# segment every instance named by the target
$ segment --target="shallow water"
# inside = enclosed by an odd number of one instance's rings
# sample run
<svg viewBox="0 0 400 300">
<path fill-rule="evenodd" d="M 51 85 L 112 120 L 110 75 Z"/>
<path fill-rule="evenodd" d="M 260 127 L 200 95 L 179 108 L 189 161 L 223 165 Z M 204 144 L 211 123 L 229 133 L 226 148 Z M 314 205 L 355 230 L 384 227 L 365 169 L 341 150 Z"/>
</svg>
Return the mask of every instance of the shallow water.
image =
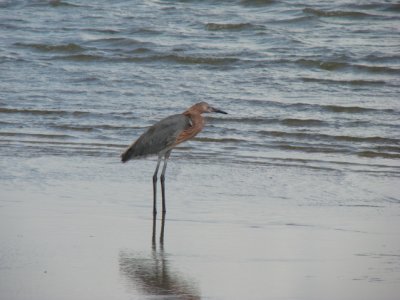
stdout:
<svg viewBox="0 0 400 300">
<path fill-rule="evenodd" d="M 184 299 L 367 299 L 396 299 L 400 278 L 400 194 L 396 188 L 400 173 L 400 105 L 399 4 L 394 1 L 379 2 L 327 1 L 298 2 L 280 1 L 105 1 L 4 1 L 0 3 L 0 146 L 1 212 L 0 294 L 8 299 L 89 299 L 131 299 L 180 297 Z M 163 244 L 152 242 L 151 177 L 156 163 L 152 159 L 120 165 L 119 153 L 147 127 L 165 116 L 180 112 L 197 101 L 206 101 L 228 112 L 226 116 L 208 115 L 206 129 L 192 141 L 184 144 L 173 152 L 167 178 L 168 211 Z"/>
</svg>

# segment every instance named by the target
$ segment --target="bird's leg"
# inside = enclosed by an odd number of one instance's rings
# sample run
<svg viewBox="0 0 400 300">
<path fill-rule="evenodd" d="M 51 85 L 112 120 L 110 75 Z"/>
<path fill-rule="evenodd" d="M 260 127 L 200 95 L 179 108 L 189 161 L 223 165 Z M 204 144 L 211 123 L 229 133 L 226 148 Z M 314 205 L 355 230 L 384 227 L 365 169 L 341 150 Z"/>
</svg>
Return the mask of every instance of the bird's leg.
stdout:
<svg viewBox="0 0 400 300">
<path fill-rule="evenodd" d="M 160 247 L 162 251 L 163 249 L 164 243 L 164 239 L 165 223 L 165 214 L 163 214 L 161 222 L 162 222 L 161 224 L 160 241 Z"/>
<path fill-rule="evenodd" d="M 157 213 L 156 207 L 156 203 L 157 185 L 157 180 L 158 172 L 162 157 L 160 156 L 159 156 L 157 164 L 153 177 L 153 215 L 155 216 Z"/>
<path fill-rule="evenodd" d="M 162 196 L 162 211 L 164 215 L 166 212 L 165 194 L 165 174 L 167 166 L 167 164 L 171 151 L 167 151 L 164 157 L 164 163 L 160 179 L 161 180 Z"/>
<path fill-rule="evenodd" d="M 152 249 L 154 253 L 156 250 L 156 216 L 154 213 L 153 218 L 152 235 Z"/>
</svg>

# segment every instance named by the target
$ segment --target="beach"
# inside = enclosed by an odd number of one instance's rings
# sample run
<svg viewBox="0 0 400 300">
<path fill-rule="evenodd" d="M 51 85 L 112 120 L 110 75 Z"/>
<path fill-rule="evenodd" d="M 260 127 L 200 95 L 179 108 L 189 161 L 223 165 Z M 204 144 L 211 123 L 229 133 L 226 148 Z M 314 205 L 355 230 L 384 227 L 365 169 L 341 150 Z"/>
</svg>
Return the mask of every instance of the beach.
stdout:
<svg viewBox="0 0 400 300">
<path fill-rule="evenodd" d="M 368 185 L 368 176 L 359 179 L 367 183 L 363 186 L 351 186 L 354 175 L 329 171 L 320 171 L 268 166 L 242 170 L 239 165 L 205 165 L 184 161 L 171 161 L 167 189 L 167 213 L 165 218 L 163 241 L 160 242 L 162 215 L 158 216 L 153 229 L 151 181 L 152 167 L 155 162 L 151 160 L 124 165 L 113 159 L 88 158 L 71 163 L 67 158 L 49 157 L 15 162 L 14 169 L 9 175 L 10 181 L 2 186 L 1 229 L 1 289 L 3 298 L 10 299 L 260 299 L 397 299 L 400 263 L 399 248 L 399 209 L 397 203 L 391 203 L 389 199 L 395 194 L 395 182 L 377 181 L 373 192 Z M 378 192 L 388 199 L 384 205 L 376 205 L 374 197 Z M 26 162 L 34 176 L 21 178 L 20 174 L 26 167 Z M 360 198 L 346 197 L 347 191 L 357 190 Z M 42 180 L 41 173 L 60 175 Z M 329 186 L 340 191 L 339 195 L 323 187 Z M 240 185 L 241 181 L 249 185 L 245 191 Z M 221 178 L 214 175 L 220 172 L 227 174 Z M 94 168 L 99 172 L 88 178 Z M 285 177 L 285 188 L 279 185 Z"/>
</svg>

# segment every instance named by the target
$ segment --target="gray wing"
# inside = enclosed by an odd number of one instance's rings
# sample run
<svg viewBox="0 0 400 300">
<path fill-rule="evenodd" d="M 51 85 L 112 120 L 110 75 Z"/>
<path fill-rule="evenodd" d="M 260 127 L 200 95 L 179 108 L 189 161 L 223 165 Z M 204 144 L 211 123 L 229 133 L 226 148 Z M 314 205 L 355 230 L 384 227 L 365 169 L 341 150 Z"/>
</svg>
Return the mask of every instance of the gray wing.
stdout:
<svg viewBox="0 0 400 300">
<path fill-rule="evenodd" d="M 124 162 L 132 158 L 158 154 L 162 151 L 172 147 L 178 136 L 181 132 L 191 126 L 191 122 L 190 118 L 182 114 L 178 114 L 167 117 L 152 126 L 135 141 L 121 156 L 122 161 Z"/>
</svg>

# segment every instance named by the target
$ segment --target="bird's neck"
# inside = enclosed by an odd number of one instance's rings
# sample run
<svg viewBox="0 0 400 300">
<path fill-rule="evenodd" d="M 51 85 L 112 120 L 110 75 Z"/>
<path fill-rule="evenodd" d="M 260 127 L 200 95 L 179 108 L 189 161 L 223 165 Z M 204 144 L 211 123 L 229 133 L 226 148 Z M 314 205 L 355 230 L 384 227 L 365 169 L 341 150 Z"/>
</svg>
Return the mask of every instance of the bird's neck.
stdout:
<svg viewBox="0 0 400 300">
<path fill-rule="evenodd" d="M 195 111 L 191 111 L 189 110 L 183 113 L 183 114 L 187 116 L 191 119 L 192 123 L 191 126 L 197 129 L 202 130 L 205 124 L 205 122 L 203 116 L 199 113 Z"/>
</svg>

